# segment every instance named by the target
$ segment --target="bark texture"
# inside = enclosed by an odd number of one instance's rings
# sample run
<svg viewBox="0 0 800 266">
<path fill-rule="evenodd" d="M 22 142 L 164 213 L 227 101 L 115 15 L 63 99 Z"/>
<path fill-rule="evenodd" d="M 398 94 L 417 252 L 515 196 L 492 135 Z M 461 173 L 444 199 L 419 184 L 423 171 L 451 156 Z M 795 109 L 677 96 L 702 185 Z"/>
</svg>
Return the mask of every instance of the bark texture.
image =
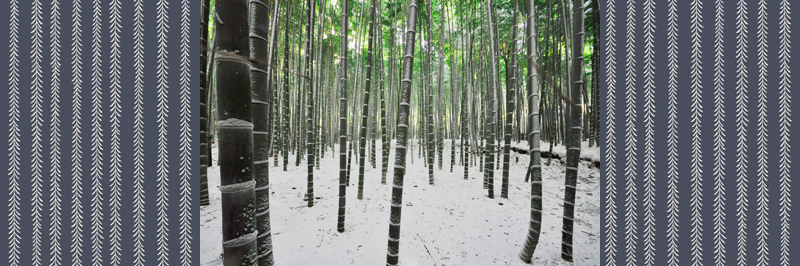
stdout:
<svg viewBox="0 0 800 266">
<path fill-rule="evenodd" d="M 567 148 L 565 179 L 565 193 L 563 218 L 562 241 L 562 256 L 565 260 L 572 261 L 573 250 L 572 246 L 573 242 L 574 207 L 577 182 L 578 165 L 580 160 L 582 123 L 580 118 L 583 107 L 580 99 L 583 86 L 584 86 L 583 77 L 584 59 L 583 61 L 584 38 L 584 14 L 583 1 L 577 0 L 573 0 L 573 26 L 572 49 L 572 68 L 571 75 L 572 85 L 570 89 L 570 101 L 569 124 L 566 144 Z"/>
<path fill-rule="evenodd" d="M 411 90 L 412 84 L 416 20 L 417 18 L 417 0 L 409 0 L 408 9 L 408 20 L 406 28 L 404 48 L 402 86 L 398 111 L 396 157 L 392 190 L 387 257 L 387 266 L 393 266 L 398 264 L 399 260 L 399 248 L 403 185 L 405 175 L 405 171 L 408 140 L 409 113 Z"/>
<path fill-rule="evenodd" d="M 526 263 L 530 263 L 539 241 L 541 227 L 542 205 L 542 191 L 541 168 L 540 145 L 539 101 L 538 72 L 536 68 L 538 51 L 537 49 L 535 23 L 535 7 L 534 2 L 530 1 L 527 6 L 526 31 L 527 59 L 528 71 L 527 82 L 529 115 L 528 116 L 528 127 L 527 129 L 531 164 L 528 171 L 531 177 L 531 215 L 528 232 L 523 249 L 520 254 L 521 259 Z"/>
<path fill-rule="evenodd" d="M 248 16 L 241 16 L 249 13 L 249 0 L 227 0 L 215 2 L 216 17 L 216 33 L 215 40 L 218 51 L 216 57 L 216 71 L 218 115 L 219 163 L 222 216 L 223 256 L 223 265 L 253 265 L 257 263 L 257 234 L 255 214 L 256 205 L 253 155 L 253 132 L 250 77 Z"/>
</svg>

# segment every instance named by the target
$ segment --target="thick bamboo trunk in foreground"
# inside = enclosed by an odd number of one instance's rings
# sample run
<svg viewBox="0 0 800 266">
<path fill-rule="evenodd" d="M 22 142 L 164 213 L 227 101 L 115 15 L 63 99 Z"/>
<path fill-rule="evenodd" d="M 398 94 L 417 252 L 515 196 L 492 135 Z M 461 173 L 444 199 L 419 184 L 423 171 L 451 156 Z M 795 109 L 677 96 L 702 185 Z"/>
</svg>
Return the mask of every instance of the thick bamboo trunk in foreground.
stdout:
<svg viewBox="0 0 800 266">
<path fill-rule="evenodd" d="M 531 164 L 529 168 L 531 179 L 531 213 L 528 232 L 523 249 L 520 254 L 520 258 L 526 263 L 530 263 L 539 241 L 541 227 L 542 205 L 542 191 L 541 168 L 540 145 L 539 105 L 538 70 L 535 68 L 538 52 L 536 44 L 535 15 L 535 5 L 533 1 L 530 1 L 527 6 L 526 31 L 526 35 L 528 75 L 527 79 L 528 99 L 528 138 Z"/>
<path fill-rule="evenodd" d="M 583 74 L 584 62 L 583 58 L 584 40 L 584 14 L 583 1 L 579 0 L 573 0 L 573 17 L 572 66 L 571 77 L 572 83 L 570 96 L 571 106 L 567 139 L 567 144 L 565 191 L 563 219 L 562 240 L 562 258 L 569 261 L 573 261 L 573 233 L 575 201 L 575 197 L 577 182 L 577 175 L 580 157 L 581 145 L 581 132 L 582 128 L 580 119 L 582 107 L 580 99 L 580 94 L 584 85 L 583 78 Z"/>
<path fill-rule="evenodd" d="M 215 40 L 218 51 L 216 57 L 216 71 L 218 115 L 219 163 L 222 217 L 223 265 L 253 265 L 257 263 L 257 235 L 255 214 L 256 206 L 253 154 L 253 131 L 250 83 L 250 77 L 248 16 L 249 6 L 249 0 L 227 0 L 215 2 L 216 34 Z"/>
<path fill-rule="evenodd" d="M 201 55 L 200 64 L 201 66 L 200 75 L 200 132 L 199 136 L 200 140 L 200 205 L 203 206 L 209 205 L 207 174 L 207 170 L 210 152 L 209 151 L 208 123 L 209 119 L 208 99 L 209 93 L 207 81 L 207 69 L 208 63 L 207 59 L 208 47 L 208 30 L 209 8 L 209 0 L 203 0 L 201 7 Z"/>
<path fill-rule="evenodd" d="M 406 31 L 404 44 L 403 73 L 400 104 L 398 109 L 396 157 L 392 190 L 387 257 L 387 266 L 393 266 L 398 264 L 399 260 L 399 252 L 400 230 L 403 189 L 403 183 L 405 175 L 406 160 L 408 140 L 409 113 L 413 68 L 415 36 L 415 30 L 417 14 L 417 0 L 409 0 L 408 9 L 408 23 L 406 26 Z"/>
<path fill-rule="evenodd" d="M 256 228 L 258 232 L 258 257 L 259 265 L 274 265 L 273 261 L 269 205 L 269 143 L 270 133 L 268 123 L 270 106 L 269 88 L 270 80 L 268 63 L 271 55 L 269 42 L 270 26 L 270 9 L 264 0 L 250 0 L 250 25 L 249 38 L 251 48 L 250 56 L 253 65 L 250 72 L 251 97 L 253 123 L 253 138 L 254 152 L 253 156 L 256 200 Z"/>
</svg>

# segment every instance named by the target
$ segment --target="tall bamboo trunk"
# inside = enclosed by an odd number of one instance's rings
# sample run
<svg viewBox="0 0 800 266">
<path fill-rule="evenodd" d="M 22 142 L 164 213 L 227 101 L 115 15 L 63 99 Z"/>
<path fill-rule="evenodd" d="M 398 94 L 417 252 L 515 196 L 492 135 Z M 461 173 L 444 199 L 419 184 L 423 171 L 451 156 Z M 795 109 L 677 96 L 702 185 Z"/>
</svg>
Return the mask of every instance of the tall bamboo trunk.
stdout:
<svg viewBox="0 0 800 266">
<path fill-rule="evenodd" d="M 305 153 L 304 145 L 302 145 L 305 134 L 305 130 L 308 123 L 304 123 L 305 113 L 303 109 L 306 99 L 303 95 L 307 88 L 306 86 L 308 75 L 302 75 L 307 68 L 303 62 L 305 62 L 303 58 L 304 53 L 303 48 L 309 45 L 303 46 L 303 41 L 309 40 L 307 38 L 303 39 L 303 32 L 298 30 L 298 40 L 304 40 L 300 42 L 297 51 L 297 69 L 295 73 L 297 73 L 297 95 L 296 108 L 297 112 L 292 114 L 295 118 L 294 138 L 295 142 L 295 166 L 299 166 L 302 161 L 302 157 Z M 302 6 L 298 11 L 302 16 Z M 308 190 L 306 196 L 308 198 Z"/>
<path fill-rule="evenodd" d="M 556 90 L 561 90 L 557 86 L 557 80 L 560 73 L 560 49 L 556 46 L 557 39 L 555 31 L 556 23 L 552 21 L 550 36 L 551 34 L 551 73 L 553 73 L 550 100 L 553 104 L 551 106 L 551 111 L 549 117 L 552 124 L 546 128 L 549 133 L 549 151 L 551 155 L 553 151 L 553 147 L 557 142 L 559 122 L 558 115 L 560 103 L 556 98 Z M 554 12 L 550 16 L 554 16 L 556 12 L 552 7 L 552 0 L 548 0 L 548 11 Z M 549 155 L 546 165 L 550 165 L 553 157 Z"/>
<path fill-rule="evenodd" d="M 425 36 L 427 45 L 426 50 L 425 62 L 427 77 L 427 93 L 428 91 L 427 100 L 427 128 L 426 132 L 427 136 L 426 143 L 427 161 L 429 172 L 429 184 L 434 185 L 434 163 L 435 149 L 434 128 L 433 99 L 432 72 L 431 68 L 432 46 L 431 34 L 432 14 L 432 9 L 431 0 L 427 0 L 425 10 L 427 14 Z"/>
<path fill-rule="evenodd" d="M 307 96 L 305 100 L 307 105 L 305 129 L 306 129 L 306 149 L 308 178 L 306 195 L 307 197 L 308 207 L 313 207 L 314 203 L 314 133 L 314 100 L 313 79 L 311 76 L 313 72 L 313 28 L 315 0 L 307 0 L 307 7 L 306 42 L 305 60 L 306 64 L 305 71 L 305 83 Z"/>
<path fill-rule="evenodd" d="M 495 156 L 495 143 L 496 139 L 495 132 L 496 115 L 495 106 L 495 91 L 498 86 L 497 79 L 497 70 L 495 38 L 494 23 L 493 5 L 491 0 L 486 0 L 486 11 L 489 28 L 489 51 L 490 63 L 489 65 L 491 76 L 489 80 L 491 87 L 487 89 L 488 101 L 487 106 L 488 122 L 487 129 L 488 133 L 486 146 L 487 148 L 486 169 L 488 180 L 488 198 L 494 198 L 494 178 Z"/>
<path fill-rule="evenodd" d="M 403 73 L 401 99 L 398 110 L 399 112 L 397 128 L 397 135 L 396 156 L 392 192 L 387 255 L 387 266 L 393 266 L 398 264 L 399 258 L 399 247 L 403 186 L 405 173 L 408 138 L 409 114 L 410 100 L 411 92 L 415 37 L 415 30 L 417 14 L 417 0 L 409 0 L 408 9 L 408 24 L 406 27 L 406 33 L 404 47 L 405 54 L 403 58 Z"/>
<path fill-rule="evenodd" d="M 594 50 L 592 73 L 592 94 L 594 99 L 593 106 L 593 127 L 594 131 L 593 135 L 595 143 L 598 147 L 600 143 L 601 128 L 600 123 L 600 95 L 599 91 L 600 71 L 600 45 L 599 47 L 600 37 L 600 6 L 598 0 L 592 0 L 593 7 L 594 27 L 594 36 L 593 52 Z"/>
<path fill-rule="evenodd" d="M 278 142 L 276 141 L 278 124 L 278 114 L 279 98 L 277 77 L 276 70 L 279 29 L 280 15 L 279 1 L 275 1 L 275 5 L 272 14 L 272 18 L 270 34 L 270 50 L 268 71 L 269 73 L 269 98 L 270 108 L 268 116 L 268 129 L 270 133 L 268 143 L 268 157 L 275 157 L 274 166 L 272 167 L 277 167 L 277 157 L 274 151 Z"/>
<path fill-rule="evenodd" d="M 381 184 L 386 184 L 386 176 L 388 165 L 389 150 L 390 146 L 389 140 L 387 137 L 387 131 L 386 122 L 387 124 L 386 114 L 385 87 L 385 83 L 384 76 L 385 78 L 383 55 L 383 44 L 382 23 L 379 23 L 375 32 L 378 36 L 377 46 L 377 60 L 376 60 L 378 68 L 380 95 L 380 113 L 381 155 L 382 171 L 381 180 Z M 377 5 L 377 17 L 382 19 L 382 14 L 381 5 Z"/>
<path fill-rule="evenodd" d="M 397 72 L 395 71 L 397 67 L 396 59 L 399 58 L 395 50 L 396 30 L 397 13 L 396 9 L 392 9 L 392 18 L 390 24 L 389 37 L 388 41 L 389 45 L 389 53 L 388 60 L 389 64 L 388 83 L 388 102 L 387 111 L 390 115 L 387 118 L 386 124 L 388 125 L 393 123 L 396 116 L 391 116 L 391 114 L 395 114 L 398 113 L 394 110 L 398 103 L 395 97 L 396 88 L 400 87 L 396 81 L 399 80 Z M 391 127 L 387 126 L 386 129 L 387 130 L 384 149 L 385 149 L 384 154 L 385 162 L 383 163 L 382 178 L 382 183 L 385 183 L 386 176 L 388 172 L 389 159 L 390 155 L 391 141 L 394 137 Z M 394 0 L 390 3 L 396 3 Z"/>
<path fill-rule="evenodd" d="M 488 163 L 487 160 L 488 154 L 486 144 L 488 136 L 488 126 L 489 121 L 488 118 L 489 114 L 488 103 L 488 89 L 486 69 L 487 60 L 484 56 L 480 62 L 479 69 L 480 67 L 479 76 L 480 78 L 478 83 L 480 87 L 478 90 L 481 94 L 481 119 L 484 123 L 481 123 L 481 152 L 480 171 L 483 172 L 483 188 L 488 190 L 489 184 L 488 171 L 485 171 Z M 486 12 L 481 12 L 481 50 L 485 55 L 488 48 L 484 49 L 486 42 L 485 18 Z M 482 6 L 486 11 L 485 3 Z"/>
<path fill-rule="evenodd" d="M 359 168 L 358 191 L 357 197 L 359 200 L 363 199 L 364 173 L 365 169 L 365 154 L 368 124 L 367 123 L 369 107 L 372 73 L 372 67 L 374 43 L 375 6 L 375 0 L 371 0 L 369 10 L 368 47 L 365 70 L 366 76 L 363 98 L 363 103 L 361 111 L 361 121 L 359 135 Z"/>
<path fill-rule="evenodd" d="M 289 92 L 290 82 L 289 70 L 290 52 L 291 43 L 289 37 L 289 20 L 290 14 L 292 14 L 293 8 L 292 1 L 287 1 L 286 14 L 287 18 L 284 25 L 284 47 L 283 72 L 283 79 L 282 120 L 283 120 L 281 129 L 283 166 L 283 171 L 287 171 L 290 143 L 290 116 L 289 112 L 290 96 Z"/>
<path fill-rule="evenodd" d="M 254 169 L 253 133 L 250 74 L 248 26 L 248 20 L 249 6 L 247 0 L 229 0 L 215 2 L 216 17 L 216 46 L 219 50 L 216 56 L 216 63 L 218 118 L 219 160 L 222 209 L 223 261 L 224 265 L 254 265 L 257 261 L 257 234 L 255 214 L 256 208 Z"/>
<path fill-rule="evenodd" d="M 201 7 L 201 55 L 200 62 L 201 66 L 200 75 L 200 135 L 200 198 L 200 205 L 203 206 L 209 205 L 207 173 L 207 168 L 209 165 L 209 136 L 208 132 L 209 128 L 208 123 L 209 119 L 208 98 L 209 93 L 207 81 L 207 72 L 208 62 L 207 58 L 208 50 L 208 31 L 209 9 L 210 0 L 203 0 Z"/>
<path fill-rule="evenodd" d="M 584 30 L 584 14 L 583 1 L 579 0 L 573 0 L 573 17 L 572 68 L 571 75 L 572 83 L 570 96 L 571 104 L 569 131 L 567 145 L 565 191 L 563 220 L 562 241 L 562 256 L 565 260 L 572 261 L 573 257 L 572 249 L 573 239 L 574 209 L 575 197 L 577 182 L 577 176 L 581 146 L 581 124 L 580 117 L 582 108 L 582 104 L 580 100 L 580 95 L 584 82 L 583 68 Z"/>
<path fill-rule="evenodd" d="M 277 50 L 280 43 L 277 39 L 273 48 L 274 50 L 273 54 L 275 55 L 272 63 L 275 67 L 272 68 L 272 74 L 274 77 L 273 81 L 274 89 L 274 101 L 272 115 L 273 122 L 272 123 L 273 140 L 271 142 L 271 153 L 270 155 L 273 159 L 273 167 L 277 170 L 279 167 L 279 157 L 283 148 L 282 127 L 282 102 L 283 96 L 281 88 L 283 87 L 283 83 L 285 79 L 282 75 L 278 76 L 278 68 L 279 70 L 277 59 L 278 55 Z M 278 15 L 287 20 L 288 16 L 282 15 L 284 16 Z M 281 34 L 276 32 L 276 36 Z M 288 10 L 287 6 L 284 10 Z M 280 29 L 276 29 L 276 31 L 280 31 Z"/>
<path fill-rule="evenodd" d="M 459 116 L 456 116 L 456 109 L 457 105 L 456 92 L 457 85 L 458 80 L 455 78 L 456 74 L 457 64 L 454 58 L 455 54 L 455 49 L 452 49 L 448 57 L 450 66 L 450 105 L 451 105 L 449 118 L 450 132 L 449 137 L 451 141 L 451 159 L 450 172 L 453 172 L 456 155 L 455 151 L 456 147 L 456 136 L 459 128 L 457 124 Z M 453 35 L 453 28 L 452 21 L 448 21 L 443 18 L 443 23 L 447 21 L 448 30 L 450 33 L 449 40 L 453 48 L 457 48 L 455 38 Z"/>
<path fill-rule="evenodd" d="M 516 95 L 517 77 L 517 58 L 516 54 L 517 50 L 516 43 L 517 36 L 518 4 L 518 0 L 514 0 L 514 10 L 512 32 L 511 54 L 510 58 L 511 64 L 511 76 L 509 84 L 507 84 L 506 103 L 506 116 L 504 132 L 504 145 L 502 181 L 501 198 L 508 198 L 509 169 L 510 149 L 512 133 L 513 112 L 515 108 L 515 104 L 514 100 Z"/>
<path fill-rule="evenodd" d="M 539 241 L 541 227 L 542 203 L 542 188 L 540 146 L 539 103 L 538 72 L 536 68 L 538 51 L 537 49 L 535 23 L 535 2 L 529 1 L 527 6 L 526 33 L 528 75 L 527 79 L 528 101 L 528 125 L 527 129 L 531 163 L 529 172 L 531 176 L 531 215 L 528 232 L 524 246 L 520 256 L 524 262 L 530 263 L 533 254 Z"/>
<path fill-rule="evenodd" d="M 468 71 L 463 71 L 466 78 L 465 82 L 467 87 L 466 89 L 462 91 L 462 104 L 465 109 L 462 115 L 462 155 L 464 158 L 464 180 L 468 180 L 469 174 L 469 167 L 471 166 L 470 162 L 474 162 L 471 158 L 472 153 L 470 143 L 470 137 L 474 134 L 470 134 L 470 125 L 474 125 L 477 123 L 468 123 L 474 120 L 467 118 L 472 114 L 467 112 L 466 108 L 469 101 L 468 92 L 472 91 L 474 76 L 473 78 L 472 55 L 473 47 L 472 43 L 473 39 L 472 26 L 471 20 L 472 16 L 472 12 L 467 8 L 467 24 L 468 33 L 465 37 L 469 45 L 466 62 L 463 58 L 462 61 L 462 69 L 468 69 Z M 474 104 L 470 110 L 475 110 L 475 106 Z"/>
<path fill-rule="evenodd" d="M 488 129 L 488 97 L 485 68 L 486 60 L 484 57 L 480 62 L 479 71 L 478 90 L 481 94 L 480 104 L 481 108 L 479 116 L 482 122 L 479 127 L 481 143 L 479 145 L 480 152 L 479 171 L 483 173 L 483 188 L 488 190 L 489 186 L 488 173 L 489 172 L 485 171 L 487 164 L 487 149 L 486 145 L 488 134 L 487 127 Z M 481 45 L 485 44 L 483 36 L 482 35 Z"/>
<path fill-rule="evenodd" d="M 270 32 L 269 15 L 270 11 L 267 3 L 263 0 L 250 0 L 249 38 L 250 44 L 250 56 L 252 63 L 250 74 L 251 98 L 253 125 L 253 156 L 256 199 L 256 227 L 258 234 L 258 259 L 259 265 L 273 265 L 269 210 L 269 148 L 268 144 L 270 136 L 268 124 L 270 107 L 269 90 L 269 67 L 270 53 L 269 36 Z"/>
<path fill-rule="evenodd" d="M 370 152 L 369 150 L 370 158 L 369 156 L 370 163 L 373 169 L 376 168 L 376 145 L 378 129 L 378 107 L 370 108 L 369 125 L 368 134 L 370 142 L 369 141 Z M 373 98 L 371 101 L 375 102 L 375 105 L 379 104 L 378 99 L 378 93 L 374 93 L 369 96 Z M 374 51 L 373 70 L 371 71 L 376 72 L 378 67 L 375 64 L 377 55 L 377 51 Z M 381 84 L 378 82 L 373 82 L 373 86 Z M 379 76 L 373 76 L 374 79 L 379 79 Z M 375 33 L 373 38 L 377 38 Z M 377 75 L 377 73 L 373 74 Z M 374 45 L 377 46 L 377 44 Z"/>
<path fill-rule="evenodd" d="M 322 153 L 324 144 L 322 139 L 321 132 L 324 129 L 319 125 L 324 125 L 324 117 L 322 111 L 324 107 L 323 91 L 325 91 L 325 84 L 322 75 L 326 61 L 327 62 L 322 54 L 323 48 L 323 40 L 322 31 L 325 26 L 325 9 L 327 2 L 326 0 L 322 0 L 318 5 L 319 7 L 317 11 L 320 17 L 316 25 L 317 29 L 316 41 L 314 54 L 315 58 L 319 58 L 317 61 L 317 68 L 314 77 L 315 82 L 314 93 L 317 97 L 313 107 L 314 111 L 313 114 L 314 120 L 312 133 L 313 139 L 312 144 L 314 163 L 315 168 L 319 171 L 320 167 L 319 160 L 324 154 Z"/>
<path fill-rule="evenodd" d="M 337 230 L 339 232 L 344 232 L 346 199 L 347 175 L 347 92 L 348 38 L 348 21 L 349 5 L 348 0 L 341 0 L 342 7 L 341 12 L 340 37 L 340 77 L 339 122 L 339 200 Z"/>
<path fill-rule="evenodd" d="M 441 170 L 443 163 L 443 139 L 446 128 L 445 115 L 446 106 L 443 101 L 444 90 L 443 85 L 444 49 L 443 39 L 444 31 L 443 29 L 444 21 L 443 19 L 440 23 L 439 47 L 440 51 L 437 55 L 438 68 L 437 73 L 437 85 L 436 89 L 437 93 L 437 98 L 436 102 L 437 106 L 436 110 L 437 122 L 436 139 L 438 159 L 438 169 Z M 442 18 L 444 17 L 443 12 L 444 10 L 442 6 L 442 12 L 440 16 Z M 433 21 L 431 17 L 431 22 Z"/>
</svg>

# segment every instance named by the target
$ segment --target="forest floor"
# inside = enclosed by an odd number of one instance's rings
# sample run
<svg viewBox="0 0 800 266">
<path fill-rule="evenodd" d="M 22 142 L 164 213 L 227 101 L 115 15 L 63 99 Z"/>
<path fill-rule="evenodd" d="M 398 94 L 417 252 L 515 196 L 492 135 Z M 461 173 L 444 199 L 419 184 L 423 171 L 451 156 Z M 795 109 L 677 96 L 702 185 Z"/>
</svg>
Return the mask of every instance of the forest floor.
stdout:
<svg viewBox="0 0 800 266">
<path fill-rule="evenodd" d="M 463 180 L 464 168 L 457 163 L 450 173 L 450 140 L 445 140 L 442 169 L 435 163 L 435 186 L 428 185 L 428 171 L 422 158 L 418 157 L 417 145 L 413 145 L 413 164 L 409 156 L 404 188 L 400 244 L 400 265 L 526 265 L 518 258 L 527 233 L 530 216 L 530 183 L 523 182 L 530 155 L 511 152 L 508 199 L 500 198 L 502 170 L 495 171 L 495 199 L 487 198 L 487 190 L 482 188 L 483 174 L 475 164 L 469 170 L 469 180 Z M 295 156 L 291 154 L 287 171 L 270 166 L 271 195 L 270 200 L 272 235 L 276 265 L 385 265 L 394 152 L 392 147 L 386 185 L 381 184 L 381 161 L 379 148 L 375 169 L 367 160 L 363 200 L 357 200 L 358 166 L 354 159 L 351 174 L 351 184 L 347 190 L 346 221 L 345 233 L 336 231 L 338 202 L 339 158 L 331 156 L 330 149 L 320 161 L 320 170 L 315 170 L 314 193 L 317 198 L 313 207 L 309 208 L 304 200 L 307 180 L 307 167 L 303 161 L 300 166 L 295 166 Z M 600 265 L 600 198 L 599 169 L 592 163 L 581 160 L 576 201 L 574 265 Z M 573 265 L 560 257 L 564 185 L 564 167 L 560 160 L 553 159 L 551 166 L 543 165 L 543 218 L 541 239 L 534 254 L 533 265 Z M 215 160 L 214 166 L 208 169 L 210 205 L 200 207 L 200 265 L 221 265 L 221 219 L 219 183 L 219 171 Z M 581 158 L 599 161 L 599 149 L 584 142 Z M 564 146 L 555 146 L 552 153 L 564 156 Z M 525 141 L 511 146 L 527 149 Z M 548 149 L 547 143 L 542 143 L 542 151 Z M 213 158 L 218 158 L 214 147 Z"/>
</svg>

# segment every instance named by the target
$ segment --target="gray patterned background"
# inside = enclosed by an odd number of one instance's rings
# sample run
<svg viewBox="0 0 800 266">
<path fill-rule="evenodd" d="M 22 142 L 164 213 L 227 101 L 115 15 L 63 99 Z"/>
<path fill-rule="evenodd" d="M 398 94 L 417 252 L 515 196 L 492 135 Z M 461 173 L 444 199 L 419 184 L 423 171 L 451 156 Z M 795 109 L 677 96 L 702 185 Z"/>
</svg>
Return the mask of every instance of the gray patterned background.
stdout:
<svg viewBox="0 0 800 266">
<path fill-rule="evenodd" d="M 604 96 L 605 131 L 603 195 L 602 262 L 606 265 L 796 265 L 797 245 L 790 240 L 799 227 L 791 225 L 793 216 L 791 179 L 794 175 L 791 160 L 798 155 L 791 148 L 798 126 L 792 120 L 793 81 L 791 74 L 798 64 L 791 57 L 795 41 L 791 34 L 791 24 L 798 24 L 789 1 L 679 1 L 613 0 L 604 2 L 603 54 Z"/>
<path fill-rule="evenodd" d="M 8 23 L 8 34 L 3 35 L 8 48 L 0 51 L 8 66 L 2 69 L 9 101 L 0 101 L 9 121 L 0 125 L 6 134 L 6 192 L 0 196 L 7 206 L 0 211 L 6 222 L 6 245 L 0 245 L 10 265 L 189 265 L 197 263 L 196 182 L 192 181 L 198 161 L 194 159 L 196 127 L 194 117 L 197 55 L 195 11 L 198 5 L 187 0 L 175 1 L 22 1 L 12 0 L 0 11 Z M 603 2 L 603 76 L 605 127 L 602 247 L 603 265 L 793 265 L 797 226 L 792 227 L 792 157 L 798 157 L 791 147 L 797 126 L 792 121 L 792 71 L 798 64 L 791 60 L 793 49 L 791 1 L 693 1 L 615 0 Z"/>
<path fill-rule="evenodd" d="M 1 36 L 8 49 L 0 49 L 0 53 L 7 63 L 2 69 L 8 100 L 1 103 L 8 123 L 0 123 L 6 135 L 6 153 L 2 154 L 7 176 L 0 198 L 6 207 L 0 213 L 6 222 L 1 252 L 8 260 L 7 265 L 189 265 L 198 263 L 198 246 L 196 209 L 198 182 L 194 182 L 198 160 L 194 157 L 197 123 L 193 116 L 197 111 L 196 102 L 198 45 L 196 39 L 199 23 L 195 23 L 199 4 L 188 0 L 132 1 L 106 0 L 38 0 L 26 1 L 10 0 L 1 11 L 9 31 Z"/>
</svg>

